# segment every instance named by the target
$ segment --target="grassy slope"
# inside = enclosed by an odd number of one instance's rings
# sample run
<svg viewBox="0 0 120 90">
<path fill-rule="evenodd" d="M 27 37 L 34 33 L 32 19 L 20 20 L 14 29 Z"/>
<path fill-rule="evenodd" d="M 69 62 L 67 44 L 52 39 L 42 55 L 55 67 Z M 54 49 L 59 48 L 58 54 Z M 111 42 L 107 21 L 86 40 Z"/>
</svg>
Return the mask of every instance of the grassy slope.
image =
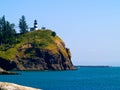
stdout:
<svg viewBox="0 0 120 90">
<path fill-rule="evenodd" d="M 51 51 L 53 54 L 57 53 L 57 48 L 61 48 L 59 49 L 64 53 L 62 54 L 66 55 L 66 51 L 62 48 L 64 48 L 61 44 L 61 42 L 64 42 L 57 36 L 54 37 L 50 34 L 52 34 L 52 31 L 50 30 L 39 30 L 35 31 L 29 32 L 23 35 L 20 35 L 18 39 L 19 39 L 20 43 L 17 44 L 12 48 L 7 49 L 9 50 L 3 51 L 0 50 L 0 57 L 1 57 L 7 60 L 12 60 L 15 56 L 18 52 L 19 54 L 18 50 L 20 47 L 29 42 L 30 43 L 34 43 L 38 46 L 36 46 L 37 48 L 51 50 Z M 24 53 L 20 53 L 23 54 L 24 56 Z"/>
</svg>

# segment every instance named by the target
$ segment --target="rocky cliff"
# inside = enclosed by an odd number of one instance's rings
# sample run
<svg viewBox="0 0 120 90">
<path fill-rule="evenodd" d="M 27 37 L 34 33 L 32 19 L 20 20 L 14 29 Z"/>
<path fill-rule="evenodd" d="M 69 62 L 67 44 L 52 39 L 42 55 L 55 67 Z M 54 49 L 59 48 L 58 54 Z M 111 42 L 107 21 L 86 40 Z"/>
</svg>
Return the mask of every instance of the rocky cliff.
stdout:
<svg viewBox="0 0 120 90">
<path fill-rule="evenodd" d="M 20 41 L 19 42 L 10 48 L 9 48 L 5 51 L 0 51 L 0 67 L 7 70 L 70 70 L 75 69 L 71 61 L 71 56 L 70 51 L 67 47 L 66 49 L 65 43 L 56 35 L 56 33 L 50 30 L 39 30 L 35 31 L 29 32 L 23 35 L 20 35 L 16 38 Z"/>
</svg>

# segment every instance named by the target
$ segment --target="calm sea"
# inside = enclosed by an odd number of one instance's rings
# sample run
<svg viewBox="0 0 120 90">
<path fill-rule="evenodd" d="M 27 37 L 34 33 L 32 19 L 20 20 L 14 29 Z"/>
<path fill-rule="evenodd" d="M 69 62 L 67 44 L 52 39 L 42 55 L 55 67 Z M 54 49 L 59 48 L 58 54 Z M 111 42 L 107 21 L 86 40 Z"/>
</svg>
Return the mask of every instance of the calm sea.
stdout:
<svg viewBox="0 0 120 90">
<path fill-rule="evenodd" d="M 22 74 L 20 75 L 0 75 L 0 81 L 16 83 L 19 84 L 33 87 L 40 88 L 44 90 L 120 90 L 120 67 L 101 68 L 94 68 L 82 67 L 77 70 L 69 71 L 26 71 L 18 72 Z"/>
</svg>

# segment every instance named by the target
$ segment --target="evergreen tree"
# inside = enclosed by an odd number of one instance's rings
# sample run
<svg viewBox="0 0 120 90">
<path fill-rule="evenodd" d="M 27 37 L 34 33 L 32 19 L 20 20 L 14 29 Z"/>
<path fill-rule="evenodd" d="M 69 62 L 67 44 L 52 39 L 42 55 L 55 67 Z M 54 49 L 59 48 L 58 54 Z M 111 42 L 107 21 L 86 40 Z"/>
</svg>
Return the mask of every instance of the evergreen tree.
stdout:
<svg viewBox="0 0 120 90">
<path fill-rule="evenodd" d="M 12 45 L 13 44 L 13 40 L 15 37 L 16 32 L 14 28 L 16 26 L 14 24 L 10 24 L 9 22 L 5 20 L 5 16 L 4 15 L 1 19 L 0 17 L 0 45 L 5 44 L 11 44 Z"/>
<path fill-rule="evenodd" d="M 0 17 L 0 46 L 2 43 L 2 21 Z"/>
<path fill-rule="evenodd" d="M 2 32 L 2 28 L 0 23 L 0 45 L 2 45 L 2 35 L 3 37 Z M 0 21 L 1 21 L 1 20 L 0 19 Z"/>
<path fill-rule="evenodd" d="M 19 23 L 20 33 L 23 34 L 27 32 L 28 32 L 28 26 L 25 19 L 25 18 L 24 14 L 19 21 Z"/>
<path fill-rule="evenodd" d="M 6 29 L 7 27 L 6 32 L 7 36 L 6 37 L 6 41 L 8 44 L 13 45 L 15 41 L 15 36 L 16 32 L 14 28 L 16 26 L 14 24 L 10 24 L 7 20 L 6 25 Z"/>
<path fill-rule="evenodd" d="M 1 40 L 1 44 L 4 43 L 6 38 L 5 38 L 4 34 L 6 30 L 6 23 L 5 16 L 3 16 L 0 20 L 0 30 L 1 28 L 0 33 L 1 37 L 0 35 Z"/>
</svg>

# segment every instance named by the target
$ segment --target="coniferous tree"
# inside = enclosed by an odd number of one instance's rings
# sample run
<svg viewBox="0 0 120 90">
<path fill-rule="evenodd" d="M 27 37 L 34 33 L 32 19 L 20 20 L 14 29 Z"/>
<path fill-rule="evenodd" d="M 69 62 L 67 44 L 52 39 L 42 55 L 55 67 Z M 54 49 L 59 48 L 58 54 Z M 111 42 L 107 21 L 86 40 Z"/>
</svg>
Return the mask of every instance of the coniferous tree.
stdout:
<svg viewBox="0 0 120 90">
<path fill-rule="evenodd" d="M 14 40 L 13 40 L 15 37 L 16 32 L 14 28 L 16 26 L 14 24 L 10 24 L 9 22 L 5 20 L 5 16 L 4 15 L 1 19 L 0 17 L 0 45 L 4 44 L 8 44 L 12 45 Z"/>
<path fill-rule="evenodd" d="M 28 26 L 25 19 L 25 18 L 24 14 L 19 21 L 19 23 L 20 33 L 23 34 L 27 32 L 28 32 Z"/>
<path fill-rule="evenodd" d="M 2 19 L 0 17 L 0 45 L 2 45 Z"/>
<path fill-rule="evenodd" d="M 6 32 L 7 36 L 6 38 L 7 38 L 6 42 L 7 40 L 8 44 L 13 45 L 15 41 L 15 36 L 16 32 L 14 28 L 16 26 L 13 24 L 11 24 L 7 21 L 6 27 L 7 25 L 6 29 L 7 28 Z"/>
<path fill-rule="evenodd" d="M 5 36 L 6 28 L 6 23 L 5 16 L 3 16 L 0 20 L 1 32 L 1 42 L 4 44 L 6 40 L 6 34 Z"/>
<path fill-rule="evenodd" d="M 2 45 L 2 35 L 3 37 L 2 32 L 1 23 L 0 25 L 0 45 Z"/>
</svg>

